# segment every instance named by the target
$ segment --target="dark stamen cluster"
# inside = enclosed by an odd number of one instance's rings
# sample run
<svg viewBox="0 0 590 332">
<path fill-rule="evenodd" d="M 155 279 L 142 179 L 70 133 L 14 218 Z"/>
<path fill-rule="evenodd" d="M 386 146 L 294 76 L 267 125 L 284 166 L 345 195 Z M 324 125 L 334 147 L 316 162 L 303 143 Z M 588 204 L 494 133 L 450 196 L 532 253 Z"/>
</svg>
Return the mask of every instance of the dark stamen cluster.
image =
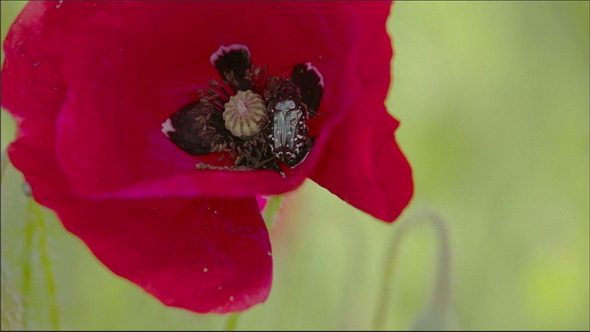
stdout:
<svg viewBox="0 0 590 332">
<path fill-rule="evenodd" d="M 314 115 L 321 99 L 323 84 L 318 71 L 309 64 L 295 66 L 291 78 L 270 76 L 266 67 L 255 67 L 250 62 L 250 55 L 245 47 L 238 45 L 223 47 L 210 57 L 223 79 L 222 83 L 212 80 L 208 89 L 198 90 L 198 101 L 185 107 L 175 114 L 170 119 L 173 130 L 167 134 L 174 143 L 189 154 L 202 155 L 218 152 L 225 152 L 230 158 L 231 166 L 222 167 L 205 164 L 197 164 L 197 169 L 216 169 L 239 170 L 272 169 L 281 172 L 280 162 L 292 168 L 305 159 L 311 147 L 311 140 L 308 136 L 306 122 L 309 118 L 309 114 Z M 314 105 L 311 109 L 307 104 Z"/>
<path fill-rule="evenodd" d="M 268 124 L 256 135 L 247 139 L 243 139 L 232 135 L 225 125 L 222 114 L 225 110 L 224 106 L 237 91 L 233 90 L 230 81 L 225 80 L 221 83 L 212 80 L 208 89 L 199 91 L 199 102 L 189 105 L 171 117 L 172 125 L 177 131 L 170 133 L 171 140 L 188 153 L 199 155 L 217 152 L 227 152 L 234 163 L 233 167 L 222 167 L 222 169 L 244 170 L 263 169 L 275 169 L 280 170 L 276 165 L 268 164 L 274 159 L 268 143 L 268 136 L 266 132 Z M 266 88 L 270 86 L 269 81 L 270 77 L 264 69 L 256 68 L 246 74 L 251 83 L 251 91 L 264 97 Z M 198 168 L 203 169 L 214 169 L 219 168 L 199 163 Z"/>
</svg>

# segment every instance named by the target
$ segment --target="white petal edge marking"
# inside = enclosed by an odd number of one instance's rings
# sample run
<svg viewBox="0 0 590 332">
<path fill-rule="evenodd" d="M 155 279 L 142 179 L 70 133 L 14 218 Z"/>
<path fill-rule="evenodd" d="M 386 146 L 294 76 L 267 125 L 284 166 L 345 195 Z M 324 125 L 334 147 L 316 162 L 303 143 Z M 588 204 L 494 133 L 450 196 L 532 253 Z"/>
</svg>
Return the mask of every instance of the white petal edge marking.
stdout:
<svg viewBox="0 0 590 332">
<path fill-rule="evenodd" d="M 165 135 L 169 137 L 169 134 L 176 131 L 174 127 L 172 125 L 171 120 L 169 117 L 166 121 L 161 124 L 161 130 Z"/>
<path fill-rule="evenodd" d="M 306 64 L 305 62 L 306 68 L 309 71 L 314 71 L 319 78 L 320 78 L 320 82 L 319 83 L 322 88 L 324 87 L 324 82 L 322 74 L 319 71 L 316 67 L 311 64 L 311 62 L 307 62 Z"/>
</svg>

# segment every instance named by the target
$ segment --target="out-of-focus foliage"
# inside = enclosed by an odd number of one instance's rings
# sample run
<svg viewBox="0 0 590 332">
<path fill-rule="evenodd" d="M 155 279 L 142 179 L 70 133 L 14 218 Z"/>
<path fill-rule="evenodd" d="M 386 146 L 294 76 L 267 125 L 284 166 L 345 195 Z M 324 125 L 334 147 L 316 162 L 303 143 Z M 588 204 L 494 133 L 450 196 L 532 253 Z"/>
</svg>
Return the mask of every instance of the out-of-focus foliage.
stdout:
<svg viewBox="0 0 590 332">
<path fill-rule="evenodd" d="M 397 51 L 394 62 L 394 82 L 388 103 L 390 111 L 403 122 L 397 137 L 414 167 L 417 192 L 412 204 L 402 218 L 410 219 L 424 207 L 435 210 L 449 222 L 452 245 L 453 301 L 457 327 L 464 329 L 589 329 L 589 30 L 589 2 L 397 2 L 388 25 Z M 269 301 L 241 315 L 237 329 L 371 329 L 382 279 L 386 251 L 397 228 L 374 220 L 309 181 L 302 188 L 288 195 L 272 234 L 275 264 L 274 286 Z M 57 291 L 57 305 L 62 329 L 223 329 L 228 316 L 202 315 L 165 307 L 136 287 L 105 269 L 79 240 L 65 231 L 51 211 L 46 210 L 47 240 Z M 28 234 L 26 228 L 31 212 L 22 191 L 22 176 L 9 165 L 2 181 L 2 329 L 44 329 L 51 328 L 47 289 L 38 246 L 39 232 Z M 404 237 L 391 291 L 392 304 L 385 324 L 388 329 L 409 329 L 429 298 L 435 267 L 435 238 L 429 228 L 420 226 Z M 23 4 L 2 1 L 2 38 Z M 4 110 L 1 115 L 2 149 L 14 138 L 14 121 Z M 31 270 L 30 290 L 23 286 L 23 272 Z M 30 264 L 25 260 L 28 235 L 31 239 Z"/>
</svg>

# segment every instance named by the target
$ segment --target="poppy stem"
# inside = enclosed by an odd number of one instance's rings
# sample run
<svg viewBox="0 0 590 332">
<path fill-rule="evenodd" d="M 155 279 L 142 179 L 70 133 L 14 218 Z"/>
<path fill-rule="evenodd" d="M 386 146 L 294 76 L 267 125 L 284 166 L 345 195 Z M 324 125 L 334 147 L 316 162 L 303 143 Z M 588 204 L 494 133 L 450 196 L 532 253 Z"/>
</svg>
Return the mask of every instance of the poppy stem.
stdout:
<svg viewBox="0 0 590 332">
<path fill-rule="evenodd" d="M 40 261 L 45 280 L 46 291 L 48 296 L 47 300 L 48 300 L 47 306 L 49 314 L 49 318 L 52 329 L 59 330 L 59 318 L 55 283 L 52 271 L 51 261 L 47 247 L 47 238 L 48 236 L 44 218 L 40 206 L 31 199 L 33 213 L 35 217 L 36 225 L 40 232 L 39 239 L 39 243 Z"/>
<path fill-rule="evenodd" d="M 374 322 L 373 330 L 383 330 L 385 326 L 388 309 L 390 304 L 392 281 L 398 254 L 402 239 L 409 229 L 418 225 L 422 222 L 428 222 L 433 228 L 438 239 L 437 258 L 438 263 L 437 271 L 429 304 L 414 323 L 413 329 L 443 329 L 447 328 L 451 318 L 451 292 L 452 294 L 450 262 L 451 258 L 449 234 L 447 223 L 436 212 L 429 210 L 424 210 L 410 217 L 400 224 L 398 229 L 393 238 L 390 249 L 386 256 L 386 268 L 380 295 L 377 306 L 377 311 Z"/>
<path fill-rule="evenodd" d="M 240 316 L 240 313 L 234 313 L 230 315 L 226 323 L 225 329 L 223 330 L 228 331 L 232 331 L 236 330 L 238 320 Z"/>
<path fill-rule="evenodd" d="M 0 284 L 2 289 L 1 305 L 2 309 L 0 315 L 1 315 L 2 329 L 5 330 L 24 330 L 23 323 L 23 312 L 22 301 L 19 294 L 14 292 L 15 288 L 13 279 L 4 259 L 2 259 L 1 280 Z"/>
<path fill-rule="evenodd" d="M 281 206 L 284 200 L 284 195 L 276 195 L 268 198 L 266 206 L 263 212 L 263 218 L 268 230 L 270 231 L 277 221 Z"/>
<path fill-rule="evenodd" d="M 23 329 L 27 331 L 28 316 L 31 299 L 32 277 L 32 257 L 34 233 L 34 225 L 32 213 L 32 209 L 34 202 L 32 199 L 28 201 L 29 206 L 28 213 L 25 219 L 24 232 L 23 254 L 22 259 L 23 264 L 22 271 L 22 276 L 21 291 L 23 300 L 22 301 L 22 319 Z"/>
<path fill-rule="evenodd" d="M 8 158 L 7 153 L 5 148 L 2 152 L 0 159 L 0 181 L 3 180 L 6 169 L 8 165 Z"/>
</svg>

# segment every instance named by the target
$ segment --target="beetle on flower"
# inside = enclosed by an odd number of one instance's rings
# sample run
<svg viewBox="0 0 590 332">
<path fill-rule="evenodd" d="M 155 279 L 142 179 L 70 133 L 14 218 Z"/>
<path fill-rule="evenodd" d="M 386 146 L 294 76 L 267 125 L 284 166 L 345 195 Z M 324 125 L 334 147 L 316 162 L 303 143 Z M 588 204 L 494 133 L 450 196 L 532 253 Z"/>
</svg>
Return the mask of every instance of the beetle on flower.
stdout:
<svg viewBox="0 0 590 332">
<path fill-rule="evenodd" d="M 166 304 L 203 313 L 240 311 L 267 300 L 272 278 L 272 258 L 268 234 L 255 199 L 257 195 L 277 195 L 297 188 L 308 177 L 354 206 L 384 221 L 393 222 L 407 205 L 413 192 L 410 166 L 394 140 L 398 122 L 387 113 L 384 104 L 390 81 L 391 42 L 384 27 L 391 4 L 386 2 L 206 2 L 177 1 L 123 2 L 36 2 L 29 2 L 10 30 L 4 45 L 6 58 L 2 71 L 2 105 L 18 120 L 18 134 L 8 151 L 12 163 L 23 173 L 37 202 L 55 211 L 67 230 L 79 237 L 100 261 L 115 273 L 131 281 Z"/>
</svg>

